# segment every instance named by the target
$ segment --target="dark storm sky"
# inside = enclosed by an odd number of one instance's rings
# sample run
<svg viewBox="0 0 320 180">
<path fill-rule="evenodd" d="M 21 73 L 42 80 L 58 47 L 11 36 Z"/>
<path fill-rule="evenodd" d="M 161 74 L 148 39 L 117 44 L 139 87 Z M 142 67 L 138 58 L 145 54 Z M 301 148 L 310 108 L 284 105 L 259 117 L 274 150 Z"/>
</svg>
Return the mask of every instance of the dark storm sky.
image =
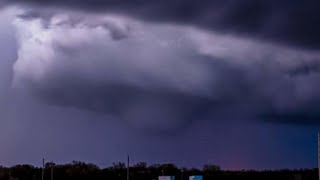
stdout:
<svg viewBox="0 0 320 180">
<path fill-rule="evenodd" d="M 316 136 L 319 125 L 320 94 L 318 90 L 320 78 L 319 23 L 318 1 L 256 1 L 252 0 L 238 1 L 179 1 L 158 1 L 136 0 L 132 1 L 96 0 L 58 0 L 52 1 L 14 0 L 1 2 L 0 41 L 1 63 L 0 68 L 0 122 L 1 164 L 10 165 L 21 163 L 39 164 L 42 157 L 59 162 L 79 160 L 105 165 L 125 159 L 126 154 L 130 154 L 134 162 L 145 161 L 149 163 L 174 162 L 180 166 L 199 167 L 206 163 L 215 163 L 227 169 L 300 168 L 315 167 L 317 163 Z"/>
</svg>

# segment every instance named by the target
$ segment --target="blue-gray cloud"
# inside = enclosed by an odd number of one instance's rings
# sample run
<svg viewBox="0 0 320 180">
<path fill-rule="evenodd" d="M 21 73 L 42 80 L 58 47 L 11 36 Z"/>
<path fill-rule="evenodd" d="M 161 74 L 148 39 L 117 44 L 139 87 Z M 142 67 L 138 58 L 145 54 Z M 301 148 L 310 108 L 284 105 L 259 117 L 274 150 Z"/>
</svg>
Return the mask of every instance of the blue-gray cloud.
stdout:
<svg viewBox="0 0 320 180">
<path fill-rule="evenodd" d="M 55 8 L 59 7 L 64 8 L 70 8 L 93 12 L 109 12 L 129 15 L 147 20 L 191 25 L 205 28 L 224 33 L 230 33 L 239 34 L 246 37 L 251 37 L 299 47 L 317 49 L 320 47 L 320 39 L 319 32 L 320 28 L 318 7 L 320 5 L 318 1 L 314 1 L 284 0 L 280 1 L 272 0 L 267 1 L 249 0 L 240 1 L 234 0 L 219 1 L 217 0 L 204 0 L 200 1 L 188 0 L 164 0 L 160 1 L 140 0 L 123 0 L 121 1 L 113 0 L 45 0 L 41 1 L 33 0 L 12 0 L 8 1 L 4 1 L 3 4 L 17 4 Z"/>
<path fill-rule="evenodd" d="M 124 16 L 114 15 L 87 15 L 80 13 L 59 13 L 44 17 L 33 14 L 19 16 L 15 22 L 19 45 L 18 58 L 14 68 L 15 75 L 13 83 L 15 87 L 25 87 L 38 97 L 51 104 L 75 107 L 110 114 L 135 125 L 156 128 L 180 127 L 196 120 L 205 119 L 217 120 L 221 117 L 233 115 L 235 120 L 240 113 L 243 117 L 255 117 L 255 119 L 278 119 L 277 117 L 285 117 L 295 116 L 302 123 L 318 123 L 318 114 L 313 110 L 319 102 L 319 93 L 313 89 L 318 89 L 319 71 L 315 68 L 306 68 L 318 65 L 319 53 L 315 51 L 300 50 L 254 40 L 207 32 L 188 26 L 151 24 Z M 291 112 L 299 112 L 302 108 L 305 115 L 315 117 L 303 119 L 301 115 L 296 116 Z M 292 122 L 298 121 L 292 117 Z M 282 122 L 287 122 L 286 118 Z"/>
</svg>

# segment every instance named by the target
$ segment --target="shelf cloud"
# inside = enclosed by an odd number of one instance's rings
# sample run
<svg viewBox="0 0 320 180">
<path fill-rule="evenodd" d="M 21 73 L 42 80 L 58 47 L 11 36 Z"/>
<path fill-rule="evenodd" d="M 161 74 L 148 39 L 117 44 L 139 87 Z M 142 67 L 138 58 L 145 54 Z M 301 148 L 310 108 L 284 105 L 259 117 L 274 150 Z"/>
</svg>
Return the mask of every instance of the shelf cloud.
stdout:
<svg viewBox="0 0 320 180">
<path fill-rule="evenodd" d="M 33 7 L 41 7 L 55 9 L 74 9 L 94 13 L 98 12 L 103 13 L 113 13 L 122 14 L 153 22 L 164 22 L 174 24 L 182 24 L 200 27 L 206 29 L 222 33 L 228 33 L 240 35 L 244 37 L 249 37 L 305 49 L 318 49 L 320 46 L 320 38 L 319 33 L 320 28 L 319 17 L 320 15 L 317 7 L 320 5 L 318 1 L 311 1 L 285 0 L 281 1 L 271 0 L 267 1 L 249 0 L 240 1 L 234 0 L 219 1 L 217 0 L 204 0 L 200 1 L 188 0 L 164 0 L 160 1 L 148 0 L 124 0 L 120 1 L 114 0 L 44 0 L 40 1 L 36 0 L 11 0 L 2 2 L 3 5 L 13 5 L 11 4 Z"/>
<path fill-rule="evenodd" d="M 155 24 L 126 16 L 114 14 L 84 14 L 80 12 L 43 13 L 34 11 L 30 11 L 18 16 L 14 23 L 17 30 L 17 36 L 19 47 L 17 60 L 14 66 L 14 74 L 13 87 L 17 88 L 22 87 L 47 103 L 56 105 L 74 107 L 111 115 L 138 126 L 157 128 L 181 127 L 189 124 L 194 121 L 203 119 L 218 120 L 222 117 L 242 115 L 246 117 L 274 122 L 307 124 L 314 123 L 319 123 L 318 119 L 320 115 L 317 111 L 320 95 L 317 91 L 319 78 L 319 52 L 311 50 L 303 50 L 258 40 L 254 38 L 246 38 L 214 32 L 191 26 L 166 24 Z"/>
</svg>

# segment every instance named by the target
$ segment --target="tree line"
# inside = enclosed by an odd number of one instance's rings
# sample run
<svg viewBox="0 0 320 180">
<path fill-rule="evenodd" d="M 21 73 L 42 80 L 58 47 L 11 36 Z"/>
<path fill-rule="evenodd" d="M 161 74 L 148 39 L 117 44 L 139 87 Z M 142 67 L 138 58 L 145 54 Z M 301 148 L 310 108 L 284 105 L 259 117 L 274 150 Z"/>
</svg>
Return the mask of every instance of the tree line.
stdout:
<svg viewBox="0 0 320 180">
<path fill-rule="evenodd" d="M 130 180 L 157 180 L 159 175 L 166 175 L 175 176 L 175 180 L 188 180 L 191 175 L 202 175 L 204 180 L 318 180 L 318 169 L 276 170 L 263 170 L 259 171 L 251 170 L 244 170 L 238 171 L 222 170 L 218 165 L 205 165 L 202 169 L 190 168 L 179 168 L 173 164 L 160 164 L 148 165 L 143 162 L 130 166 L 129 173 Z M 125 163 L 114 163 L 111 167 L 101 168 L 96 165 L 88 163 L 73 161 L 72 163 L 62 164 L 46 163 L 44 169 L 30 165 L 18 165 L 10 167 L 6 167 L 0 166 L 0 180 L 41 180 L 43 175 L 44 180 L 127 180 L 127 168 Z"/>
</svg>

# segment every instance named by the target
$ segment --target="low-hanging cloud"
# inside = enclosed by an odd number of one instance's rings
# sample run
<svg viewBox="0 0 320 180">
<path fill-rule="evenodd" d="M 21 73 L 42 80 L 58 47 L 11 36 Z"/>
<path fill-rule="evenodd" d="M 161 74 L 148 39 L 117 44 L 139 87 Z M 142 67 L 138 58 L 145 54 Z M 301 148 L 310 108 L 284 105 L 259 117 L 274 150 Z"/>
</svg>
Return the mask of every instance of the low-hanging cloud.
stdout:
<svg viewBox="0 0 320 180">
<path fill-rule="evenodd" d="M 28 5 L 32 7 L 39 6 L 49 8 L 67 8 L 76 9 L 89 12 L 110 12 L 132 16 L 151 21 L 162 22 L 168 22 L 172 24 L 185 24 L 204 28 L 225 33 L 239 34 L 245 37 L 252 37 L 269 41 L 274 41 L 278 43 L 305 48 L 319 49 L 320 45 L 320 37 L 318 32 L 320 31 L 319 14 L 318 8 L 320 4 L 316 1 L 282 0 L 283 1 L 271 0 L 266 1 L 252 0 L 241 0 L 243 1 L 231 0 L 220 1 L 216 0 L 204 0 L 200 1 L 190 0 L 163 0 L 159 1 L 141 0 L 44 0 L 11 0 L 9 1 L 3 1 L 3 4 L 11 4 Z"/>
<path fill-rule="evenodd" d="M 192 121 L 204 119 L 218 120 L 230 115 L 235 119 L 238 114 L 259 119 L 267 119 L 278 122 L 304 123 L 318 123 L 320 115 L 317 111 L 320 95 L 317 91 L 320 78 L 318 68 L 310 68 L 320 66 L 318 62 L 320 55 L 315 51 L 299 50 L 249 39 L 200 30 L 194 27 L 165 24 L 153 24 L 140 21 L 126 16 L 112 15 L 89 15 L 66 13 L 51 14 L 45 17 L 35 13 L 20 15 L 14 23 L 16 27 L 19 46 L 18 59 L 14 66 L 14 76 L 13 87 L 18 88 L 26 88 L 37 97 L 51 104 L 74 107 L 104 113 L 129 122 L 137 126 L 159 128 L 178 127 L 188 124 Z"/>
</svg>

